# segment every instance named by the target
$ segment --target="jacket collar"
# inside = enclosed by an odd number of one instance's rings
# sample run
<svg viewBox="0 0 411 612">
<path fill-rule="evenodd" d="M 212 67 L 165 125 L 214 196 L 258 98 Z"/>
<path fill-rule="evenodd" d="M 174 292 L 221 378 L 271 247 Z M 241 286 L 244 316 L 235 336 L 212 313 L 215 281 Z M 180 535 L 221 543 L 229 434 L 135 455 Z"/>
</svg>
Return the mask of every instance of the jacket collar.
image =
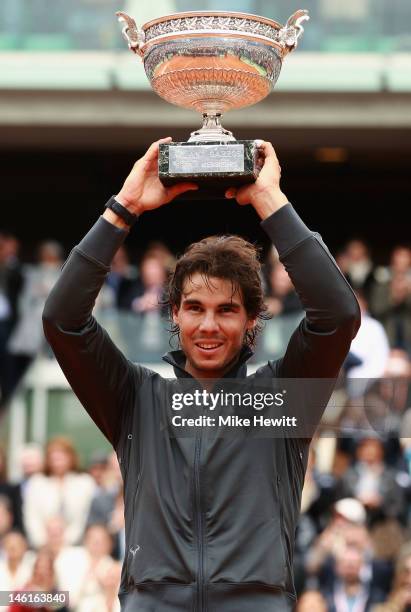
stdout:
<svg viewBox="0 0 411 612">
<path fill-rule="evenodd" d="M 247 374 L 247 367 L 246 363 L 253 354 L 253 351 L 247 345 L 243 345 L 240 351 L 238 358 L 231 368 L 222 378 L 245 378 Z M 177 378 L 194 378 L 185 370 L 186 354 L 181 350 L 175 350 L 167 353 L 162 357 L 162 360 L 172 365 L 174 369 L 174 372 Z"/>
</svg>

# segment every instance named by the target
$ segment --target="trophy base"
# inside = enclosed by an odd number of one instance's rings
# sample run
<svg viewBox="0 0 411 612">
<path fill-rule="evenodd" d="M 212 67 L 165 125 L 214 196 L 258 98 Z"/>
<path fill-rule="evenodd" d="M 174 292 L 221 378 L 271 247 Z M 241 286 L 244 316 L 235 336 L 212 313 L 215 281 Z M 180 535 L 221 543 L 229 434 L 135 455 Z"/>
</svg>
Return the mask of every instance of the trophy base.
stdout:
<svg viewBox="0 0 411 612">
<path fill-rule="evenodd" d="M 192 182 L 199 185 L 199 191 L 190 191 L 180 197 L 186 199 L 199 199 L 224 198 L 226 189 L 230 187 L 237 187 L 254 182 L 258 176 L 260 168 L 257 162 L 258 154 L 258 148 L 255 140 L 240 140 L 242 141 L 187 142 L 160 144 L 159 151 L 159 178 L 166 187 L 183 182 Z"/>
</svg>

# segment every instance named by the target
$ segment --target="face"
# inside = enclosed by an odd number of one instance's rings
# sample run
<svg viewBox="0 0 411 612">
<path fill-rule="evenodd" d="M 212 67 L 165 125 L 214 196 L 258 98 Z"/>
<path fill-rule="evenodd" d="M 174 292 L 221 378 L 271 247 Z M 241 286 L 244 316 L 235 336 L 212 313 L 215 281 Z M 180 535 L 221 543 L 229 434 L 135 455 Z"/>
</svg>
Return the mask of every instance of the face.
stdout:
<svg viewBox="0 0 411 612">
<path fill-rule="evenodd" d="M 92 557 L 98 557 L 98 558 L 106 556 L 110 554 L 112 549 L 112 544 L 110 536 L 108 532 L 104 527 L 97 525 L 90 527 L 86 533 L 84 540 L 85 547 Z"/>
<path fill-rule="evenodd" d="M 40 551 L 37 556 L 37 558 L 33 570 L 33 574 L 32 581 L 37 585 L 52 585 L 54 579 L 53 562 L 49 554 L 45 552 Z"/>
<path fill-rule="evenodd" d="M 411 265 L 411 250 L 407 248 L 399 247 L 392 252 L 391 257 L 391 268 L 397 271 L 408 272 Z"/>
<path fill-rule="evenodd" d="M 283 297 L 287 295 L 292 289 L 293 291 L 293 286 L 289 276 L 284 266 L 279 262 L 274 268 L 271 274 L 270 280 L 271 282 L 271 286 L 275 295 L 279 297 Z"/>
<path fill-rule="evenodd" d="M 339 577 L 349 582 L 354 582 L 359 579 L 361 568 L 363 564 L 363 557 L 360 551 L 354 548 L 349 548 L 347 547 L 337 560 L 336 568 L 336 572 Z"/>
<path fill-rule="evenodd" d="M 41 451 L 36 449 L 30 449 L 28 448 L 23 451 L 21 458 L 21 466 L 24 476 L 28 477 L 42 471 L 43 467 L 43 457 Z"/>
<path fill-rule="evenodd" d="M 57 266 L 61 264 L 61 259 L 59 255 L 56 250 L 51 247 L 47 246 L 40 247 L 39 256 L 39 262 L 45 264 L 53 265 Z"/>
<path fill-rule="evenodd" d="M 180 307 L 173 310 L 173 321 L 179 326 L 181 347 L 187 357 L 186 370 L 196 378 L 219 378 L 225 373 L 236 359 L 244 343 L 246 332 L 254 327 L 256 323 L 255 319 L 249 319 L 243 303 L 242 297 L 237 290 L 233 295 L 231 281 L 210 276 L 207 283 L 201 273 L 197 273 L 185 281 Z"/>
<path fill-rule="evenodd" d="M 406 561 L 404 566 L 403 581 L 403 586 L 406 587 L 408 595 L 407 602 L 407 603 L 411 603 L 411 555 Z"/>
<path fill-rule="evenodd" d="M 11 511 L 10 511 L 5 503 L 0 503 L 0 537 L 5 534 L 11 529 L 13 522 L 13 516 Z"/>
<path fill-rule="evenodd" d="M 327 606 L 325 601 L 321 593 L 314 591 L 303 593 L 300 599 L 297 608 L 297 612 L 311 612 L 314 610 L 317 612 L 326 612 Z"/>
<path fill-rule="evenodd" d="M 145 287 L 155 287 L 161 285 L 165 282 L 166 276 L 165 269 L 160 260 L 153 257 L 149 257 L 142 262 L 140 272 L 141 278 Z"/>
<path fill-rule="evenodd" d="M 6 536 L 3 541 L 3 545 L 6 557 L 10 560 L 21 560 L 27 549 L 27 545 L 25 539 L 21 534 L 12 532 Z"/>
<path fill-rule="evenodd" d="M 358 262 L 368 258 L 368 251 L 366 245 L 362 241 L 356 240 L 352 240 L 354 241 L 349 242 L 346 248 L 346 252 L 352 262 Z"/>
<path fill-rule="evenodd" d="M 104 481 L 104 479 L 106 472 L 107 467 L 106 464 L 100 463 L 96 463 L 92 465 L 91 465 L 88 470 L 89 473 L 95 481 L 98 486 L 102 486 Z"/>
<path fill-rule="evenodd" d="M 369 465 L 374 465 L 381 462 L 383 460 L 384 452 L 383 447 L 380 441 L 372 439 L 367 439 L 362 442 L 358 448 L 357 454 L 358 460 L 365 463 Z"/>
<path fill-rule="evenodd" d="M 71 468 L 71 457 L 64 449 L 57 446 L 53 446 L 49 449 L 48 456 L 48 462 L 50 471 L 53 475 L 60 476 L 66 474 Z"/>
</svg>

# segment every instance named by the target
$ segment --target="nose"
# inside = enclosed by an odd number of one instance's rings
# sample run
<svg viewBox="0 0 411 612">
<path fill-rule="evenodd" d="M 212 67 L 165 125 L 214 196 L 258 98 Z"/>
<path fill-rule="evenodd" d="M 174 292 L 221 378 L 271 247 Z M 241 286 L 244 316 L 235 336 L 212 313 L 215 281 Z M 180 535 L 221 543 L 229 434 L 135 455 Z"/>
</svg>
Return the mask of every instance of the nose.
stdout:
<svg viewBox="0 0 411 612">
<path fill-rule="evenodd" d="M 215 317 L 214 312 L 210 311 L 205 311 L 205 312 L 202 318 L 199 327 L 199 331 L 207 333 L 212 333 L 218 331 L 218 323 Z"/>
</svg>

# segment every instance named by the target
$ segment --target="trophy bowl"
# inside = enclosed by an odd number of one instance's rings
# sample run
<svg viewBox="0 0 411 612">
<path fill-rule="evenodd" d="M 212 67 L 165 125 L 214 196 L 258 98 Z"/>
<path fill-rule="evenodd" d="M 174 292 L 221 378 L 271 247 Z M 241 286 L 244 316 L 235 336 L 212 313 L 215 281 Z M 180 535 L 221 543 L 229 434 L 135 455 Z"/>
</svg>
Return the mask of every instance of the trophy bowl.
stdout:
<svg viewBox="0 0 411 612">
<path fill-rule="evenodd" d="M 299 10 L 290 17 L 285 26 L 267 18 L 245 13 L 218 11 L 196 11 L 173 14 L 149 21 L 139 29 L 133 19 L 125 13 L 117 12 L 118 19 L 124 22 L 123 34 L 131 50 L 142 57 L 146 73 L 153 89 L 160 97 L 175 105 L 200 112 L 203 116 L 203 127 L 191 134 L 189 142 L 236 141 L 232 134 L 221 126 L 220 116 L 226 111 L 250 106 L 265 98 L 273 88 L 280 73 L 283 58 L 297 46 L 298 40 L 303 31 L 302 22 L 309 19 L 307 10 Z"/>
</svg>

